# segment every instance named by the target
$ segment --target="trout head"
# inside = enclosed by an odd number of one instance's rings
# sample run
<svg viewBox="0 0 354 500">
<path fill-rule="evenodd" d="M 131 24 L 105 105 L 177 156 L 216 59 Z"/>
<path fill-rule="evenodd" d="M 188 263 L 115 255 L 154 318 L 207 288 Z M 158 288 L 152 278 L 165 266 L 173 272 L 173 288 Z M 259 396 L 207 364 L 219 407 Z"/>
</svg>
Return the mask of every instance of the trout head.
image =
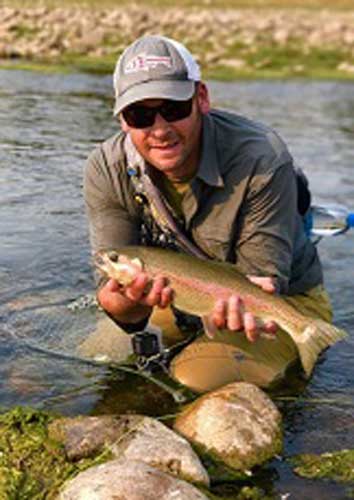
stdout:
<svg viewBox="0 0 354 500">
<path fill-rule="evenodd" d="M 143 271 L 143 264 L 139 259 L 135 258 L 131 259 L 123 254 L 116 251 L 100 251 L 95 254 L 94 261 L 95 266 L 108 277 L 113 279 L 123 286 L 127 286 L 132 283 L 137 275 L 138 274 Z"/>
</svg>

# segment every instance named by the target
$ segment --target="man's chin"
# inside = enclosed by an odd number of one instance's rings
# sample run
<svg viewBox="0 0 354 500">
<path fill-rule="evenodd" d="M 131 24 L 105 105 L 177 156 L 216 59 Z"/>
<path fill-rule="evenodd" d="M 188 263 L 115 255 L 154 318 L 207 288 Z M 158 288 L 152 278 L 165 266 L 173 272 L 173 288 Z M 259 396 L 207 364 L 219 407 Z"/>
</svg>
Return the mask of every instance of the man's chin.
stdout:
<svg viewBox="0 0 354 500">
<path fill-rule="evenodd" d="M 181 162 L 175 159 L 174 160 L 168 159 L 169 160 L 165 159 L 153 160 L 153 158 L 150 162 L 156 169 L 164 173 L 172 172 L 176 171 L 179 167 L 181 163 Z"/>
</svg>

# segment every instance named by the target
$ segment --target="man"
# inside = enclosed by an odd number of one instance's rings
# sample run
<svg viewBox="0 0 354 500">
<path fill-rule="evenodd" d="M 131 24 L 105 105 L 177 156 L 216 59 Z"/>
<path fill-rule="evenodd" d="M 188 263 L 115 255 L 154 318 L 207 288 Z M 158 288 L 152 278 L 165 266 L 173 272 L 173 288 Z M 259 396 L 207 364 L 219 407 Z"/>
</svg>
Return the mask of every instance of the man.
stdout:
<svg viewBox="0 0 354 500">
<path fill-rule="evenodd" d="M 297 181 L 292 158 L 279 136 L 269 128 L 240 116 L 211 108 L 207 87 L 201 80 L 199 66 L 185 47 L 173 40 L 159 36 L 146 36 L 137 40 L 126 49 L 118 61 L 114 75 L 115 103 L 114 114 L 120 121 L 122 131 L 98 147 L 89 158 L 85 173 L 85 196 L 93 252 L 133 244 L 157 245 L 180 248 L 215 259 L 231 262 L 252 281 L 268 292 L 287 295 L 294 304 L 305 312 L 329 320 L 331 316 L 330 304 L 322 285 L 322 271 L 316 250 L 304 233 L 302 218 L 299 213 Z M 184 383 L 200 390 L 206 390 L 238 378 L 259 379 L 247 371 L 255 360 L 240 352 L 234 347 L 244 335 L 252 343 L 263 333 L 275 334 L 276 323 L 261 324 L 258 319 L 245 310 L 240 297 L 234 295 L 227 301 L 216 297 L 215 306 L 210 319 L 214 326 L 228 331 L 215 342 L 198 340 L 185 349 L 172 364 L 172 374 Z M 129 334 L 144 328 L 154 308 L 167 308 L 173 301 L 173 291 L 163 275 L 151 282 L 143 271 L 131 285 L 123 289 L 113 280 L 100 281 L 97 297 L 104 310 Z M 259 385 L 266 385 L 280 374 L 276 370 L 259 381 Z M 168 232 L 159 218 L 170 219 Z M 297 357 L 291 345 L 289 357 Z M 247 368 L 241 374 L 240 365 Z M 259 363 L 265 373 L 267 368 Z M 186 240 L 188 245 L 178 244 Z"/>
</svg>

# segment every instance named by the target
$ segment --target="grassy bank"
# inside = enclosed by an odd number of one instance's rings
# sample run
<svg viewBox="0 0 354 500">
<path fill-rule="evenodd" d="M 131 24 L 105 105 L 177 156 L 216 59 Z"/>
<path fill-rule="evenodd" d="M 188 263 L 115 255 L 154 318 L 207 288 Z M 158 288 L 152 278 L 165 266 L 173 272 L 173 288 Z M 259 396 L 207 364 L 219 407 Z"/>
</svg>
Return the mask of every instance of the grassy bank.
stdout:
<svg viewBox="0 0 354 500">
<path fill-rule="evenodd" d="M 143 34 L 158 33 L 175 38 L 186 44 L 201 64 L 204 77 L 225 80 L 252 78 L 288 78 L 343 79 L 354 80 L 354 8 L 352 0 L 297 0 L 289 3 L 284 0 L 201 0 L 180 0 L 176 8 L 171 0 L 161 0 L 139 1 L 134 4 L 121 0 L 118 5 L 115 0 L 64 0 L 60 2 L 53 0 L 14 0 L 11 4 L 7 1 L 0 3 L 0 61 L 1 68 L 18 68 L 45 71 L 81 71 L 101 74 L 112 73 L 117 58 L 127 44 Z"/>
<path fill-rule="evenodd" d="M 203 80 L 210 80 L 226 81 L 243 80 L 277 80 L 304 79 L 330 81 L 354 81 L 354 73 L 349 73 L 323 66 L 317 67 L 312 66 L 311 61 L 308 67 L 302 66 L 300 70 L 295 69 L 290 66 L 280 66 L 274 59 L 274 67 L 270 66 L 266 69 L 235 70 L 224 66 L 218 66 L 203 71 Z M 15 60 L 0 60 L 0 69 L 34 71 L 49 74 L 68 74 L 78 72 L 99 75 L 108 75 L 113 74 L 116 58 L 107 57 L 103 58 L 83 57 L 73 55 L 72 57 L 65 57 L 54 60 L 27 60 L 21 59 Z"/>
</svg>

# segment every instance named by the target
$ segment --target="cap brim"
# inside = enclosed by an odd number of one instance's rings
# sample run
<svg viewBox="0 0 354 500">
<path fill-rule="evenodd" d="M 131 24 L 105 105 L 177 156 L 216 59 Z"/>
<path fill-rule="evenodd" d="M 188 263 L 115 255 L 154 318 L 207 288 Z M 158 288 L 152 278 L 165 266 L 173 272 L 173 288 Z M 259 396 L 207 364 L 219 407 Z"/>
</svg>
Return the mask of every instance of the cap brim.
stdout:
<svg viewBox="0 0 354 500">
<path fill-rule="evenodd" d="M 195 89 L 195 82 L 190 80 L 184 81 L 171 81 L 166 80 L 162 81 L 150 81 L 142 83 L 132 87 L 116 100 L 113 114 L 116 116 L 126 107 L 135 102 L 147 99 L 160 99 L 187 100 L 193 96 Z"/>
</svg>

